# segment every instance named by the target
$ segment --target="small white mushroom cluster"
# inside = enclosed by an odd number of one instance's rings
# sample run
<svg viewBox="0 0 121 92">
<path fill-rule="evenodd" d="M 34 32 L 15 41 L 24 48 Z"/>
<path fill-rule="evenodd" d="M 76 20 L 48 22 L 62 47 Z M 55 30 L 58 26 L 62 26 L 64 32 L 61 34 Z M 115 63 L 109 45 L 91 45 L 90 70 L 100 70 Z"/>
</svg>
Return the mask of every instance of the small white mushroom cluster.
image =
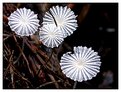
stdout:
<svg viewBox="0 0 121 92">
<path fill-rule="evenodd" d="M 54 48 L 52 47 L 57 47 L 61 44 L 62 40 L 62 36 L 63 38 L 63 39 L 68 36 L 70 36 L 73 32 L 74 31 L 75 31 L 77 27 L 77 23 L 76 16 L 75 17 L 73 10 L 72 12 L 70 8 L 67 8 L 67 6 L 64 7 L 60 6 L 52 6 L 54 7 L 50 8 L 50 10 L 46 12 L 43 18 L 43 26 L 44 27 L 40 28 L 40 39 L 43 43 L 45 45 L 48 47 Z M 48 40 L 43 38 L 48 37 Z M 43 37 L 43 33 L 45 33 L 44 35 Z M 53 33 L 55 34 L 50 34 Z M 46 30 L 45 28 L 46 26 Z M 44 32 L 45 31 L 47 32 Z"/>
<path fill-rule="evenodd" d="M 39 33 L 40 39 L 45 46 L 52 48 L 57 47 L 63 42 L 65 37 L 70 36 L 76 29 L 78 27 L 76 17 L 73 11 L 69 8 L 68 9 L 66 5 L 65 7 L 59 6 L 53 6 L 50 10 L 46 12 L 43 18 L 43 25 L 40 29 L 39 27 Z M 97 55 L 99 54 L 90 48 L 79 46 L 78 47 L 74 47 L 74 53 L 68 52 L 66 53 L 61 57 L 60 64 L 62 71 L 65 75 L 75 81 L 79 81 L 80 82 L 84 81 L 89 80 L 96 76 L 100 69 L 101 62 L 100 61 L 100 56 Z M 9 21 L 8 23 L 12 31 L 14 31 L 17 35 L 24 36 L 28 36 L 33 35 L 37 30 L 38 32 L 39 22 L 39 21 L 37 17 L 37 14 L 33 14 L 35 13 L 29 9 L 24 8 L 20 8 L 13 12 L 8 19 Z"/>
<path fill-rule="evenodd" d="M 43 18 L 43 25 L 40 29 L 39 27 L 40 33 L 39 32 L 40 39 L 45 46 L 53 48 L 59 46 L 65 37 L 69 36 L 75 31 L 77 27 L 77 23 L 76 16 L 75 16 L 73 11 L 71 11 L 71 9 L 66 6 L 65 7 L 59 6 L 53 6 L 50 10 L 46 12 Z M 37 18 L 37 14 L 33 14 L 35 13 L 29 9 L 24 8 L 20 8 L 13 12 L 8 19 L 9 21 L 8 23 L 12 31 L 14 31 L 17 35 L 24 36 L 28 36 L 32 35 L 38 30 L 39 24 L 39 20 Z"/>
</svg>

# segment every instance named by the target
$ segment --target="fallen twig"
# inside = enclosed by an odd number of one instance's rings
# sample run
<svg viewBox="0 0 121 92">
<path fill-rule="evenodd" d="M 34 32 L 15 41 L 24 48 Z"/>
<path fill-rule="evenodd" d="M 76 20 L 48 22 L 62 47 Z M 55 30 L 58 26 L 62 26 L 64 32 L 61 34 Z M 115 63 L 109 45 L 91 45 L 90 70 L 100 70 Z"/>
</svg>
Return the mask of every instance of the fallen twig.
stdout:
<svg viewBox="0 0 121 92">
<path fill-rule="evenodd" d="M 60 82 L 62 81 L 60 80 L 56 81 L 52 82 L 54 81 L 51 82 L 47 82 L 43 84 L 36 88 L 40 88 L 47 85 Z"/>
</svg>

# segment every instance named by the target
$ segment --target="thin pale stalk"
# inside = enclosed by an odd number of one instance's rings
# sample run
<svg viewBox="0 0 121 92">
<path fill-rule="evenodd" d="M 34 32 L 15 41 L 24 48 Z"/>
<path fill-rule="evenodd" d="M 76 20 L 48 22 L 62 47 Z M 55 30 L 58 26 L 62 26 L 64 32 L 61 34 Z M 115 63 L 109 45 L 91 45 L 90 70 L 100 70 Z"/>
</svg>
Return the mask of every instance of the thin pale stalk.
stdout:
<svg viewBox="0 0 121 92">
<path fill-rule="evenodd" d="M 75 89 L 77 85 L 77 81 L 75 81 L 73 87 L 73 89 Z"/>
</svg>

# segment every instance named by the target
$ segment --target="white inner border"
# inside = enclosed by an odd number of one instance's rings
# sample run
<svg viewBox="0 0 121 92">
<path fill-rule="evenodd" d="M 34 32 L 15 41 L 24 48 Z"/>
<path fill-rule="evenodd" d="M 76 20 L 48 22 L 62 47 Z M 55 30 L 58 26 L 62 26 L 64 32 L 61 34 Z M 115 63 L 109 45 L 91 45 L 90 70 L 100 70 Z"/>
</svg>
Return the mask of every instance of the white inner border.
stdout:
<svg viewBox="0 0 121 92">
<path fill-rule="evenodd" d="M 121 78 L 120 74 L 121 75 L 120 71 L 121 73 L 120 69 L 121 71 L 121 65 L 120 67 L 121 63 L 120 64 L 121 60 L 121 55 L 120 57 L 121 53 L 120 55 L 121 49 L 120 50 L 121 45 L 120 40 L 121 39 L 120 24 L 121 20 L 119 16 L 121 16 L 121 0 L 59 0 L 61 1 L 57 0 L 58 1 L 54 0 L 30 0 L 32 1 L 26 0 L 18 0 L 20 1 L 16 0 L 0 0 L 1 4 L 0 2 L 0 11 L 1 9 L 0 16 L 0 24 L 1 22 L 0 27 L 0 92 L 11 92 L 16 91 L 20 92 L 22 91 L 26 92 L 26 91 L 31 92 L 35 91 L 38 92 L 43 91 L 48 92 L 52 91 L 51 92 L 55 91 L 55 92 L 59 91 L 57 92 L 60 92 L 64 91 L 62 92 L 68 91 L 72 92 L 74 91 L 78 92 L 76 91 L 81 92 L 79 91 L 88 92 L 95 92 L 93 91 L 97 92 L 95 91 L 102 92 L 102 91 L 109 92 L 115 92 L 119 91 L 121 92 L 121 88 L 120 83 L 121 85 L 120 81 L 121 83 L 120 76 Z M 58 90 L 53 89 L 55 90 L 48 89 L 46 90 L 44 89 L 45 90 L 39 89 L 24 89 L 26 90 L 22 89 L 21 90 L 19 89 L 20 90 L 14 89 L 16 90 L 11 90 L 3 89 L 3 77 L 2 79 L 3 75 L 3 52 L 2 54 L 3 48 L 3 38 L 2 40 L 3 36 L 2 34 L 3 32 L 3 15 L 2 17 L 3 10 L 3 6 L 2 8 L 3 3 L 9 3 L 12 2 L 10 3 L 15 2 L 13 3 L 17 2 L 15 3 L 20 2 L 18 3 L 22 2 L 35 3 L 33 2 L 38 3 L 46 2 L 46 3 L 50 2 L 54 3 L 58 2 L 62 3 L 60 2 L 64 3 L 62 2 L 70 2 L 68 3 L 72 2 L 81 3 L 81 2 L 86 3 L 112 3 L 110 2 L 115 3 L 119 3 L 118 6 L 119 7 L 118 10 L 118 21 L 119 19 L 118 26 L 118 34 L 119 32 L 118 36 L 119 34 L 118 43 L 119 41 L 118 49 L 119 53 L 118 58 L 119 56 L 118 62 L 119 70 L 118 68 L 119 72 L 118 70 L 119 77 L 118 82 L 119 82 L 118 86 L 118 90 L 109 89 L 103 90 L 105 89 L 100 89 L 94 90 L 88 89 L 72 90 L 71 89 L 69 90 L 64 89 L 66 90 L 59 89 L 61 90 L 57 89 Z"/>
</svg>

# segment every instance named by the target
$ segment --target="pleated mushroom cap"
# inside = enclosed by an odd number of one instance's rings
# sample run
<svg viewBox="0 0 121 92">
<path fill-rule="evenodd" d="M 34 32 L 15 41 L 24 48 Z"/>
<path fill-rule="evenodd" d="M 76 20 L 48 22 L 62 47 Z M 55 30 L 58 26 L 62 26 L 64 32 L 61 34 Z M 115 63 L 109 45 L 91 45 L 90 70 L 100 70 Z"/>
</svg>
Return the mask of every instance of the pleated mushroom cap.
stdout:
<svg viewBox="0 0 121 92">
<path fill-rule="evenodd" d="M 61 68 L 63 73 L 69 78 L 75 81 L 81 82 L 84 81 L 90 80 L 97 75 L 97 74 L 100 70 L 101 63 L 100 61 L 100 57 L 97 52 L 93 52 L 95 51 L 90 48 L 79 46 L 78 47 L 74 47 L 74 53 L 68 52 L 62 55 L 64 56 L 61 57 L 60 64 Z"/>
<path fill-rule="evenodd" d="M 49 11 L 45 13 L 45 15 L 43 19 L 43 25 L 48 24 L 55 24 L 63 33 L 64 38 L 71 35 L 76 30 L 77 26 L 77 20 L 76 19 L 77 15 L 76 17 L 74 13 L 69 7 L 68 9 L 66 5 L 65 7 L 59 6 L 53 6 Z"/>
<path fill-rule="evenodd" d="M 39 24 L 39 20 L 37 18 L 37 14 L 33 14 L 35 13 L 29 9 L 23 8 L 19 8 L 21 9 L 18 9 L 11 14 L 8 19 L 9 23 L 8 21 L 8 24 L 10 27 L 12 31 L 13 31 L 18 35 L 23 36 L 27 36 L 32 35 L 37 31 L 38 31 Z"/>
<path fill-rule="evenodd" d="M 41 40 L 43 44 L 48 47 L 52 48 L 57 47 L 62 43 L 64 39 L 61 31 L 59 29 L 58 31 L 58 27 L 57 29 L 54 24 L 50 24 L 46 25 L 42 25 L 44 26 L 39 29 L 40 30 L 39 34 L 40 38 L 40 42 Z"/>
</svg>

